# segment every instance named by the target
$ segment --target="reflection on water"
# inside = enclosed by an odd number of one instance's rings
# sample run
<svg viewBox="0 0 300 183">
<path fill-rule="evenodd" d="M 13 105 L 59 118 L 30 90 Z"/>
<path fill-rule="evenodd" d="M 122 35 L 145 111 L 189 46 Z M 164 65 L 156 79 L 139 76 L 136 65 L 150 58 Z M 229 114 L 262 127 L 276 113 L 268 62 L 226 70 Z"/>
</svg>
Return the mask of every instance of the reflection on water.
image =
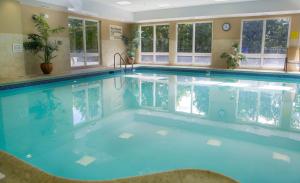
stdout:
<svg viewBox="0 0 300 183">
<path fill-rule="evenodd" d="M 140 92 L 139 102 L 141 107 L 150 107 L 154 110 L 161 110 L 170 112 L 175 111 L 179 113 L 189 114 L 207 119 L 234 123 L 242 123 L 257 124 L 278 127 L 287 127 L 293 129 L 299 129 L 300 109 L 300 85 L 292 83 L 271 82 L 244 80 L 238 80 L 222 81 L 216 78 L 212 79 L 202 77 L 171 76 L 166 80 L 158 80 L 151 76 L 152 80 L 137 77 L 136 80 L 140 87 Z M 293 111 L 290 114 L 285 111 Z M 290 123 L 288 125 L 281 123 Z M 158 78 L 163 76 L 157 76 Z M 168 100 L 174 100 L 171 102 Z"/>
<path fill-rule="evenodd" d="M 87 180 L 119 178 L 180 168 L 197 168 L 213 170 L 233 177 L 244 182 L 280 182 L 287 179 L 281 172 L 289 175 L 289 182 L 300 182 L 298 172 L 300 164 L 300 133 L 300 87 L 299 83 L 276 81 L 255 81 L 245 77 L 240 79 L 211 76 L 203 77 L 163 74 L 134 73 L 105 79 L 91 78 L 71 82 L 58 83 L 0 92 L 0 148 L 30 163 L 56 175 Z M 265 176 L 263 172 L 273 173 L 274 177 Z M 78 163 L 88 159 L 88 163 Z M 66 165 L 73 168 L 65 169 Z"/>
<path fill-rule="evenodd" d="M 102 100 L 101 102 L 102 95 L 101 82 L 94 82 L 96 83 L 91 83 L 74 85 L 72 86 L 73 102 L 73 121 L 74 125 L 76 125 L 85 122 L 94 120 L 101 119 L 102 115 Z"/>
<path fill-rule="evenodd" d="M 110 79 L 72 84 L 68 87 L 54 88 L 50 88 L 32 93 L 22 93 L 15 95 L 5 95 L 1 97 L 4 106 L 10 106 L 12 100 L 20 101 L 24 105 L 28 104 L 28 111 L 23 114 L 27 114 L 28 118 L 32 118 L 51 121 L 56 121 L 58 117 L 57 113 L 64 113 L 71 110 L 72 114 L 72 124 L 75 125 L 103 118 L 105 106 L 107 116 L 120 109 L 134 109 L 141 108 L 180 114 L 187 115 L 188 114 L 205 119 L 235 123 L 242 123 L 257 124 L 276 127 L 282 127 L 294 129 L 300 129 L 300 85 L 294 83 L 272 82 L 245 80 L 227 80 L 215 78 L 182 76 L 166 75 L 142 75 L 138 74 L 125 77 L 125 83 L 121 90 L 114 87 L 115 79 Z M 17 111 L 4 107 L 3 110 L 8 110 L 5 114 Z M 102 96 L 104 92 L 107 96 Z"/>
</svg>

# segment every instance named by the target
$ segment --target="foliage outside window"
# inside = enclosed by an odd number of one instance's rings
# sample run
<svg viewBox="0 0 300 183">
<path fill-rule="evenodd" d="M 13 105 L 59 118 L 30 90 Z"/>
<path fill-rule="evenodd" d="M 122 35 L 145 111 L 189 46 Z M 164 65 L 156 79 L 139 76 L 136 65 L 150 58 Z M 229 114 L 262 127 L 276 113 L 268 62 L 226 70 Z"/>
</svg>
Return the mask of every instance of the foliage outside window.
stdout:
<svg viewBox="0 0 300 183">
<path fill-rule="evenodd" d="M 153 26 L 143 26 L 141 29 L 142 33 L 141 31 L 141 39 L 142 47 L 141 45 L 142 51 L 143 52 L 153 52 L 154 50 L 153 43 L 153 39 L 154 31 Z"/>
<path fill-rule="evenodd" d="M 165 64 L 169 62 L 169 25 L 144 25 L 146 26 L 141 26 L 141 61 L 144 63 L 161 63 Z"/>
<path fill-rule="evenodd" d="M 243 21 L 242 37 L 241 42 L 241 49 L 242 53 L 246 54 L 246 62 L 240 64 L 243 66 L 246 67 L 262 67 L 283 69 L 286 56 L 289 33 L 290 21 L 288 18 L 279 18 L 277 19 L 248 20 Z"/>
<path fill-rule="evenodd" d="M 193 24 L 179 24 L 178 27 L 178 37 L 177 44 L 178 42 L 177 52 L 185 53 L 189 53 L 193 52 Z"/>
<path fill-rule="evenodd" d="M 177 27 L 177 63 L 182 64 L 193 64 L 206 65 L 210 65 L 211 61 L 212 43 L 212 24 L 213 23 L 210 22 L 206 23 L 196 23 L 178 24 Z"/>
<path fill-rule="evenodd" d="M 82 66 L 99 65 L 100 58 L 99 49 L 99 23 L 96 21 L 79 19 L 75 18 L 69 18 L 69 34 L 70 40 L 71 62 L 71 66 L 74 67 Z"/>
<path fill-rule="evenodd" d="M 212 45 L 212 24 L 210 23 L 199 23 L 195 25 L 195 52 L 198 53 L 211 53 Z"/>
<path fill-rule="evenodd" d="M 156 28 L 156 52 L 169 52 L 169 26 L 167 25 L 157 25 Z"/>
</svg>

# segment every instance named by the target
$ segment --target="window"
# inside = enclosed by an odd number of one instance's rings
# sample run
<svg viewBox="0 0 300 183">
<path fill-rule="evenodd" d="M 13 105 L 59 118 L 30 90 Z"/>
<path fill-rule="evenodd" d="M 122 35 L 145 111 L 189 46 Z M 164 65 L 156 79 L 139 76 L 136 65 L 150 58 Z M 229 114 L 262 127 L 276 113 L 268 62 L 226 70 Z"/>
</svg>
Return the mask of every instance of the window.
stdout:
<svg viewBox="0 0 300 183">
<path fill-rule="evenodd" d="M 144 63 L 156 63 L 167 64 L 169 61 L 169 25 L 151 25 L 147 26 L 141 26 L 141 62 Z"/>
<path fill-rule="evenodd" d="M 189 64 L 206 65 L 210 65 L 211 63 L 211 59 L 212 53 L 211 55 L 212 47 L 212 23 L 210 22 L 208 23 L 198 23 L 182 24 L 178 24 L 177 27 L 177 63 L 180 64 Z"/>
<path fill-rule="evenodd" d="M 246 20 L 242 22 L 243 29 L 242 30 L 242 37 L 241 42 L 242 51 L 246 56 L 246 61 L 240 63 L 242 67 L 259 67 L 270 68 L 283 69 L 287 50 L 289 33 L 290 21 L 288 18 L 282 18 L 280 19 L 275 19 L 253 20 Z"/>
<path fill-rule="evenodd" d="M 95 65 L 99 65 L 100 56 L 99 49 L 99 23 L 96 21 L 79 19 L 75 18 L 69 18 L 69 28 L 70 46 L 71 56 L 70 54 L 71 60 L 71 66 L 73 67 L 88 66 Z"/>
</svg>

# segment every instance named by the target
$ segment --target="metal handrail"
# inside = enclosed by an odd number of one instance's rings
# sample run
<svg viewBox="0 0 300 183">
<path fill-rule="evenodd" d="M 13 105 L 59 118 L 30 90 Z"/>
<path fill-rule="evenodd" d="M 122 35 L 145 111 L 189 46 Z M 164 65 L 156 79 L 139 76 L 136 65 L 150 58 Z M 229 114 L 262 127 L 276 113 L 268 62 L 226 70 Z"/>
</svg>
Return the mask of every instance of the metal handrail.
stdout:
<svg viewBox="0 0 300 183">
<path fill-rule="evenodd" d="M 119 59 L 120 65 L 120 69 L 122 69 L 122 63 L 125 64 L 125 70 L 127 70 L 127 64 L 126 60 L 124 60 L 127 59 L 128 61 L 129 58 L 127 54 L 125 59 L 124 59 L 120 53 L 118 52 L 114 54 L 114 69 L 116 69 L 116 56 L 119 56 L 120 60 Z M 132 66 L 132 71 L 133 69 L 133 63 L 134 65 L 133 61 L 131 64 Z"/>
</svg>

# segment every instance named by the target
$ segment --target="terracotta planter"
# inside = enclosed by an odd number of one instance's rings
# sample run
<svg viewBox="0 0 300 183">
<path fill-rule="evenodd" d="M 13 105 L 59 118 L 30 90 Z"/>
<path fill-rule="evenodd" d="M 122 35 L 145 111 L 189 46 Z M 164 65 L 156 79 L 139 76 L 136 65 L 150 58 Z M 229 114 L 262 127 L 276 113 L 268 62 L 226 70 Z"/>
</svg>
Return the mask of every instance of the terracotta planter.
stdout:
<svg viewBox="0 0 300 183">
<path fill-rule="evenodd" d="M 46 74 L 50 74 L 52 72 L 53 68 L 53 67 L 52 63 L 41 63 L 40 67 L 43 73 Z"/>
<path fill-rule="evenodd" d="M 129 64 L 130 64 L 134 63 L 135 59 L 135 57 L 128 57 L 127 62 Z"/>
</svg>

